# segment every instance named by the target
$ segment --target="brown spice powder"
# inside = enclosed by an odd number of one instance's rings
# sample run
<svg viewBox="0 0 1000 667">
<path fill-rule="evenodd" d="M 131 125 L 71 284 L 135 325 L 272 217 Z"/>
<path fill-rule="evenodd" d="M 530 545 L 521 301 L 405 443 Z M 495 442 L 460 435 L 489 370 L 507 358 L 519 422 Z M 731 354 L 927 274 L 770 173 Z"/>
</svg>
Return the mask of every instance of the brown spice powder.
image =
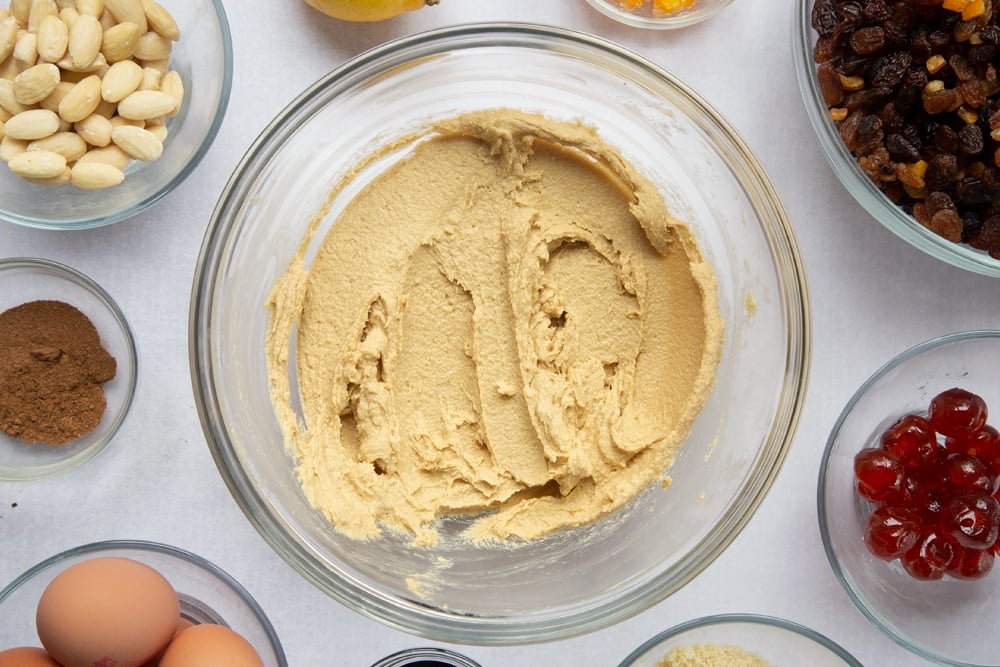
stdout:
<svg viewBox="0 0 1000 667">
<path fill-rule="evenodd" d="M 65 444 L 95 429 L 107 408 L 102 384 L 116 376 L 116 360 L 103 348 L 98 332 L 89 318 L 74 306 L 59 301 L 39 300 L 25 303 L 0 313 L 0 428 L 9 435 L 29 443 Z"/>
</svg>

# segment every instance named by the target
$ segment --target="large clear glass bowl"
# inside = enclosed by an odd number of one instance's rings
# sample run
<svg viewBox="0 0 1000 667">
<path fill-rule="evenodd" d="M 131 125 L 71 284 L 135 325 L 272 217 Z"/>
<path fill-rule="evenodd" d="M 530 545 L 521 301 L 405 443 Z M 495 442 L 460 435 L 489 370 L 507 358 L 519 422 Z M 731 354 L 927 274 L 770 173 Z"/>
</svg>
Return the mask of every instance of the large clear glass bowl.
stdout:
<svg viewBox="0 0 1000 667">
<path fill-rule="evenodd" d="M 861 663 L 835 642 L 814 630 L 794 622 L 774 617 L 750 614 L 722 614 L 695 619 L 675 626 L 650 639 L 626 658 L 618 667 L 657 667 L 672 650 L 701 645 L 718 645 L 733 646 L 756 655 L 774 666 L 809 665 L 813 667 L 862 667 Z"/>
<path fill-rule="evenodd" d="M 71 566 L 96 558 L 108 557 L 130 559 L 151 567 L 162 575 L 179 595 L 181 617 L 195 624 L 211 623 L 227 627 L 238 633 L 252 645 L 262 660 L 265 667 L 287 667 L 288 663 L 274 628 L 263 610 L 252 596 L 240 583 L 214 563 L 180 548 L 155 542 L 132 540 L 110 540 L 82 545 L 49 557 L 28 569 L 0 591 L 0 647 L 39 646 L 35 622 L 35 612 L 42 593 L 54 578 Z"/>
<path fill-rule="evenodd" d="M 810 338 L 806 287 L 797 248 L 784 210 L 760 164 L 734 130 L 700 96 L 657 65 L 605 40 L 561 29 L 521 24 L 481 24 L 445 28 L 401 39 L 358 56 L 305 91 L 266 128 L 237 167 L 220 198 L 205 237 L 194 280 L 190 319 L 191 370 L 196 399 L 207 441 L 223 478 L 251 522 L 283 558 L 323 591 L 352 608 L 400 629 L 436 639 L 493 644 L 550 640 L 605 627 L 661 601 L 696 576 L 731 543 L 767 493 L 788 451 L 806 384 Z M 519 545 L 473 546 L 459 536 L 468 519 L 450 519 L 436 548 L 415 547 L 399 535 L 357 542 L 336 531 L 303 495 L 271 403 L 263 348 L 269 316 L 263 303 L 337 181 L 373 150 L 436 119 L 466 111 L 512 105 L 556 118 L 589 122 L 660 188 L 674 212 L 689 223 L 718 276 L 721 309 L 727 329 L 717 383 L 671 471 L 673 482 L 666 490 L 655 484 L 610 519 Z M 352 192 L 333 200 L 315 239 L 323 238 Z M 353 191 L 379 170 L 367 169 Z M 378 163 L 381 170 L 399 156 Z"/>
<path fill-rule="evenodd" d="M 1000 406 L 1000 331 L 970 331 L 946 335 L 920 344 L 899 354 L 867 379 L 848 402 L 831 431 L 822 460 L 818 486 L 818 504 L 820 529 L 826 554 L 836 576 L 858 609 L 888 637 L 922 658 L 938 664 L 962 667 L 984 667 L 996 664 L 1000 651 L 1000 637 L 995 630 L 995 620 L 1000 614 L 1000 572 L 994 571 L 981 580 L 969 581 L 946 577 L 937 581 L 921 581 L 910 577 L 896 560 L 890 564 L 871 555 L 862 540 L 868 507 L 855 493 L 853 466 L 854 455 L 864 447 L 874 445 L 882 431 L 906 413 L 925 412 L 930 399 L 941 391 L 958 386 L 981 395 L 989 406 Z M 996 427 L 997 419 L 995 415 L 988 420 Z"/>
<path fill-rule="evenodd" d="M 70 185 L 52 186 L 29 184 L 0 163 L 0 219 L 30 227 L 63 230 L 93 228 L 125 220 L 147 209 L 171 193 L 197 166 L 211 145 L 220 127 L 228 105 L 233 75 L 232 41 L 222 0 L 175 0 L 161 3 L 173 16 L 181 32 L 181 38 L 173 44 L 170 67 L 179 73 L 184 84 L 185 98 L 181 111 L 167 122 L 168 133 L 161 157 L 151 162 L 133 161 L 125 171 L 125 179 L 119 186 L 98 190 L 83 190 Z"/>
<path fill-rule="evenodd" d="M 817 36 L 811 25 L 811 11 L 814 0 L 794 0 L 792 33 L 793 37 L 792 56 L 799 86 L 807 115 L 818 139 L 819 145 L 834 174 L 844 187 L 867 212 L 893 234 L 926 253 L 949 264 L 977 273 L 1000 278 L 1000 260 L 992 258 L 989 254 L 966 245 L 949 241 L 925 227 L 891 201 L 858 166 L 857 160 L 846 147 L 830 114 L 820 91 L 812 52 Z"/>
</svg>

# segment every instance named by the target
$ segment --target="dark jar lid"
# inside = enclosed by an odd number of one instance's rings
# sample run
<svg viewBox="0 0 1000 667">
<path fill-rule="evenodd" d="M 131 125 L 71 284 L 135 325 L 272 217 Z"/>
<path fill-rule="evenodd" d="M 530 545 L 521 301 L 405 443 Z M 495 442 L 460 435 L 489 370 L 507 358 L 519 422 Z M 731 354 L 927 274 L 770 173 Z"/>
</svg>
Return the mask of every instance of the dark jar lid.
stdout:
<svg viewBox="0 0 1000 667">
<path fill-rule="evenodd" d="M 478 663 L 466 657 L 448 650 L 436 648 L 414 648 L 397 652 L 376 662 L 372 667 L 481 667 Z"/>
</svg>

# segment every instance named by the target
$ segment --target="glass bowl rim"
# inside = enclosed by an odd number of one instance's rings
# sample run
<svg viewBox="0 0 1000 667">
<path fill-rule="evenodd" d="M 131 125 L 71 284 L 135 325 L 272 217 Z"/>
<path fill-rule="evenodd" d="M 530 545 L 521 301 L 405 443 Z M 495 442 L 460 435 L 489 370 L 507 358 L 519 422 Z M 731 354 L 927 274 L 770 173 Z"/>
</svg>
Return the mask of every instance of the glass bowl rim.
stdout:
<svg viewBox="0 0 1000 667">
<path fill-rule="evenodd" d="M 712 0 L 710 5 L 696 8 L 692 11 L 681 10 L 676 16 L 672 14 L 659 17 L 650 17 L 638 15 L 625 9 L 613 6 L 615 0 L 587 0 L 588 4 L 603 15 L 619 22 L 632 27 L 656 30 L 678 29 L 690 26 L 709 18 L 733 2 L 735 0 Z"/>
<path fill-rule="evenodd" d="M 932 652 L 914 644 L 871 610 L 845 574 L 845 570 L 836 555 L 830 532 L 826 499 L 827 479 L 834 448 L 844 425 L 856 406 L 879 380 L 896 368 L 926 352 L 954 343 L 970 340 L 993 339 L 1000 341 L 1000 330 L 988 329 L 976 329 L 948 333 L 926 340 L 910 347 L 891 358 L 867 378 L 852 395 L 839 415 L 831 430 L 821 457 L 817 487 L 817 514 L 820 533 L 826 557 L 837 580 L 857 609 L 881 632 L 901 647 L 930 662 L 955 667 L 990 667 L 986 665 L 956 661 Z"/>
<path fill-rule="evenodd" d="M 155 553 L 188 563 L 211 575 L 239 597 L 251 610 L 278 658 L 280 667 L 287 667 L 287 662 L 282 645 L 272 624 L 264 611 L 256 600 L 238 580 L 213 562 L 188 550 L 163 543 L 145 540 L 114 539 L 92 542 L 69 548 L 46 558 L 28 568 L 0 590 L 0 605 L 17 590 L 34 579 L 38 575 L 68 560 L 87 555 L 98 555 L 105 552 L 123 550 Z"/>
<path fill-rule="evenodd" d="M 956 267 L 987 276 L 1000 277 L 1000 260 L 991 258 L 987 253 L 949 241 L 926 228 L 889 201 L 885 196 L 868 178 L 864 178 L 856 164 L 856 160 L 847 149 L 826 113 L 826 108 L 820 91 L 809 44 L 812 33 L 810 8 L 815 0 L 794 0 L 795 8 L 792 12 L 792 57 L 801 98 L 808 119 L 826 161 L 841 184 L 867 213 L 891 233 L 928 255 Z"/>
<path fill-rule="evenodd" d="M 409 659 L 425 659 L 437 661 L 444 664 L 445 660 L 452 667 L 481 667 L 478 663 L 467 657 L 448 649 L 433 647 L 419 647 L 400 650 L 389 655 L 375 662 L 371 667 L 404 667 L 415 664 Z"/>
<path fill-rule="evenodd" d="M 685 585 L 720 555 L 746 525 L 770 489 L 787 456 L 799 419 L 808 378 L 811 333 L 806 280 L 794 233 L 779 198 L 756 157 L 727 121 L 699 95 L 661 66 L 614 42 L 575 30 L 525 22 L 479 22 L 438 28 L 399 38 L 366 51 L 325 75 L 289 103 L 263 130 L 234 169 L 211 216 L 197 262 L 189 314 L 189 360 L 196 405 L 211 454 L 228 489 L 253 526 L 286 562 L 323 592 L 351 609 L 400 630 L 432 639 L 483 645 L 510 645 L 563 639 L 606 627 L 646 609 Z M 401 64 L 449 50 L 503 46 L 539 48 L 539 44 L 557 53 L 613 58 L 617 64 L 652 77 L 699 109 L 717 134 L 714 139 L 736 152 L 749 168 L 773 219 L 763 228 L 775 257 L 775 267 L 783 288 L 782 303 L 790 331 L 785 380 L 769 434 L 762 449 L 766 455 L 737 493 L 742 511 L 720 518 L 721 538 L 703 539 L 688 554 L 698 554 L 698 561 L 651 578 L 646 587 L 558 616 L 514 619 L 461 616 L 399 600 L 382 593 L 342 572 L 332 573 L 313 552 L 294 539 L 294 534 L 260 491 L 251 484 L 226 431 L 215 387 L 210 350 L 206 344 L 214 298 L 213 286 L 225 258 L 221 255 L 231 236 L 238 233 L 224 216 L 245 197 L 246 182 L 297 128 L 288 122 L 309 117 L 321 103 L 375 74 L 382 74 Z"/>
<path fill-rule="evenodd" d="M 680 623 L 660 632 L 647 640 L 626 657 L 618 667 L 628 667 L 641 657 L 664 641 L 680 635 L 690 630 L 715 625 L 738 623 L 765 625 L 794 633 L 818 643 L 845 661 L 852 667 L 864 667 L 861 663 L 837 643 L 825 635 L 802 624 L 774 616 L 750 613 L 725 613 L 704 616 Z"/>
<path fill-rule="evenodd" d="M 233 49 L 232 34 L 222 0 L 209 0 L 213 6 L 218 20 L 223 67 L 219 101 L 213 113 L 211 122 L 204 137 L 188 161 L 156 190 L 147 196 L 123 208 L 84 218 L 56 221 L 34 216 L 27 216 L 13 213 L 0 206 L 0 220 L 28 228 L 62 231 L 71 231 L 97 228 L 117 223 L 133 217 L 150 208 L 175 190 L 199 165 L 209 150 L 221 128 L 229 104 L 233 79 Z"/>
<path fill-rule="evenodd" d="M 120 307 L 111 295 L 93 279 L 71 266 L 45 258 L 20 256 L 0 258 L 0 276 L 5 270 L 14 269 L 42 270 L 55 275 L 60 279 L 77 285 L 94 295 L 110 313 L 122 332 L 126 348 L 129 373 L 126 378 L 125 398 L 106 435 L 91 445 L 82 453 L 64 463 L 49 465 L 32 474 L 6 475 L 0 473 L 0 482 L 28 482 L 51 478 L 73 471 L 100 454 L 116 436 L 131 410 L 137 389 L 139 361 L 135 337 L 132 328 Z M 122 360 L 118 360 L 118 370 L 122 369 Z"/>
</svg>

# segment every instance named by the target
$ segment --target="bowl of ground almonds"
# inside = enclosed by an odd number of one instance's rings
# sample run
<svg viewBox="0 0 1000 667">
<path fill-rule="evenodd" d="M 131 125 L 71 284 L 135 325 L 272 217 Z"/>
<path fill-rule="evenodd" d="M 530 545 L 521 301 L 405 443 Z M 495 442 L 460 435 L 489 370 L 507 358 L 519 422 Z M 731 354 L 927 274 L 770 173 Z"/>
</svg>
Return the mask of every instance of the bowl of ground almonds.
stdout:
<svg viewBox="0 0 1000 667">
<path fill-rule="evenodd" d="M 50 229 L 85 229 L 114 223 L 137 215 L 167 196 L 196 168 L 216 136 L 227 107 L 232 79 L 232 46 L 226 17 L 220 0 L 125 0 L 34 3 L 12 0 L 7 8 L 0 7 L 0 193 L 0 219 L 30 227 Z"/>
<path fill-rule="evenodd" d="M 46 478 L 69 472 L 98 455 L 112 441 L 130 410 L 137 381 L 137 356 L 131 328 L 113 298 L 94 281 L 73 268 L 45 259 L 27 258 L 0 258 L 0 481 L 22 481 Z"/>
<path fill-rule="evenodd" d="M 750 614 L 721 614 L 694 619 L 666 630 L 647 641 L 620 663 L 619 667 L 790 667 L 807 664 L 813 667 L 862 667 L 861 663 L 835 642 L 808 627 L 780 618 Z"/>
<path fill-rule="evenodd" d="M 890 231 L 921 250 L 952 265 L 981 274 L 1000 277 L 1000 78 L 996 64 L 1000 43 L 1000 16 L 981 0 L 934 0 L 922 3 L 893 0 L 796 0 L 793 25 L 795 67 L 806 110 L 823 152 L 838 179 L 863 208 Z"/>
</svg>

